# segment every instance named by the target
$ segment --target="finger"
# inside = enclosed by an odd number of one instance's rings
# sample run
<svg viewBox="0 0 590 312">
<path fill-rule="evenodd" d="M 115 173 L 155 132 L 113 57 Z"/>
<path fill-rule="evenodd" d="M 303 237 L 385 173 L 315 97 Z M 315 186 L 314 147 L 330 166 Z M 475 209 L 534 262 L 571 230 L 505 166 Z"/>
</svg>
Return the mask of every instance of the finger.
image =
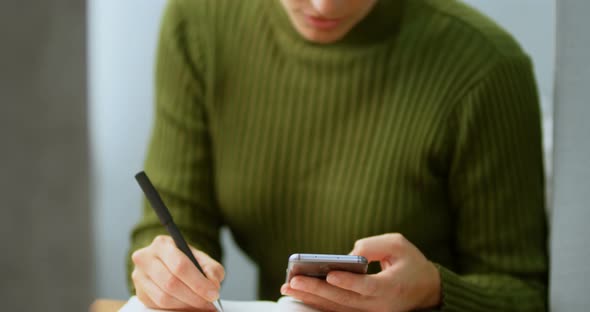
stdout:
<svg viewBox="0 0 590 312">
<path fill-rule="evenodd" d="M 138 298 L 146 307 L 151 308 L 158 308 L 158 306 L 154 303 L 153 302 L 146 293 L 141 287 L 136 287 L 136 295 Z"/>
<path fill-rule="evenodd" d="M 219 298 L 219 286 L 209 280 L 202 274 L 185 254 L 176 247 L 170 237 L 165 237 L 159 240 L 156 256 L 162 261 L 169 271 L 186 285 L 195 293 L 209 302 L 213 302 Z"/>
<path fill-rule="evenodd" d="M 191 246 L 190 247 L 191 251 L 203 269 L 208 279 L 213 280 L 211 281 L 217 282 L 218 287 L 224 279 L 225 275 L 225 271 L 222 265 L 214 259 L 207 254 Z"/>
<path fill-rule="evenodd" d="M 347 307 L 337 303 L 318 296 L 314 294 L 294 289 L 289 286 L 291 284 L 284 284 L 281 288 L 281 292 L 283 295 L 287 295 L 301 301 L 307 305 L 312 307 L 320 311 L 337 312 L 349 312 L 358 311 L 352 308 Z"/>
<path fill-rule="evenodd" d="M 367 261 L 380 261 L 388 258 L 395 257 L 395 255 L 399 254 L 401 250 L 405 245 L 407 241 L 400 233 L 390 233 L 377 236 L 373 236 L 356 241 L 351 254 L 356 255 L 363 256 L 369 260 Z"/>
<path fill-rule="evenodd" d="M 136 293 L 138 297 L 147 307 L 159 309 L 182 310 L 186 310 L 192 307 L 167 294 L 163 291 L 145 274 L 138 270 L 134 270 L 132 277 L 135 285 L 136 285 Z"/>
<path fill-rule="evenodd" d="M 132 280 L 136 291 L 136 295 L 139 299 L 145 306 L 152 307 L 156 307 L 156 305 L 147 294 L 144 289 L 144 284 L 146 283 L 145 279 L 140 272 L 137 267 L 135 267 L 131 275 Z"/>
<path fill-rule="evenodd" d="M 367 274 L 357 274 L 348 272 L 340 271 L 332 271 L 328 273 L 326 281 L 331 285 L 343 289 L 357 293 L 363 296 L 376 296 L 381 281 L 379 275 Z"/>
<path fill-rule="evenodd" d="M 146 275 L 163 291 L 170 296 L 186 304 L 195 308 L 202 308 L 208 305 L 211 305 L 211 303 L 202 298 L 194 292 L 176 276 L 172 274 L 160 259 L 154 258 L 150 265 L 149 269 L 146 271 Z"/>
<path fill-rule="evenodd" d="M 337 303 L 342 306 L 354 308 L 362 306 L 365 300 L 364 298 L 357 293 L 328 284 L 326 281 L 315 278 L 302 276 L 296 276 L 289 282 L 289 287 L 298 291 L 313 295 L 314 298 L 318 298 L 328 302 Z"/>
<path fill-rule="evenodd" d="M 132 253 L 131 258 L 136 267 L 143 267 L 147 261 L 145 260 L 152 256 L 154 256 L 150 252 L 148 247 L 147 247 L 136 250 Z"/>
</svg>

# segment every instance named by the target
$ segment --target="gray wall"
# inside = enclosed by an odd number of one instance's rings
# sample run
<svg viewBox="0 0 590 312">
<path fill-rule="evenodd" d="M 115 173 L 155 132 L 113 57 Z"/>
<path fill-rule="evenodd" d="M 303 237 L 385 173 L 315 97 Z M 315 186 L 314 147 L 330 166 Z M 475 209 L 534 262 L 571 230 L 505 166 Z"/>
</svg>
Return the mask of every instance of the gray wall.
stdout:
<svg viewBox="0 0 590 312">
<path fill-rule="evenodd" d="M 557 20 L 557 51 L 555 97 L 555 145 L 554 208 L 552 222 L 551 256 L 552 266 L 550 281 L 551 285 L 550 304 L 553 311 L 588 311 L 590 304 L 590 268 L 588 261 L 590 254 L 588 242 L 590 235 L 590 171 L 590 107 L 589 99 L 590 75 L 590 42 L 588 12 L 590 12 L 590 2 L 586 1 L 558 1 Z"/>
<path fill-rule="evenodd" d="M 42 0 L 36 1 L 0 1 L 0 197 L 1 201 L 0 232 L 0 309 L 6 311 L 83 311 L 88 309 L 92 294 L 92 273 L 89 223 L 87 127 L 86 121 L 85 18 L 85 1 L 65 0 Z"/>
<path fill-rule="evenodd" d="M 124 259 L 128 246 L 129 229 L 139 218 L 139 202 L 142 196 L 132 177 L 134 173 L 141 169 L 152 120 L 152 89 L 154 52 L 160 15 L 165 0 L 89 0 L 90 82 L 90 120 L 91 124 L 93 215 L 95 242 L 97 286 L 97 296 L 124 299 L 129 295 L 125 286 Z M 470 0 L 466 1 L 487 13 L 512 32 L 533 58 L 544 104 L 546 132 L 551 134 L 551 103 L 553 88 L 554 30 L 554 0 Z M 234 245 L 227 232 L 223 232 L 223 240 L 226 257 L 227 278 L 222 290 L 222 297 L 232 299 L 252 299 L 255 295 L 255 268 Z M 552 135 L 546 135 L 546 147 L 550 151 Z"/>
</svg>

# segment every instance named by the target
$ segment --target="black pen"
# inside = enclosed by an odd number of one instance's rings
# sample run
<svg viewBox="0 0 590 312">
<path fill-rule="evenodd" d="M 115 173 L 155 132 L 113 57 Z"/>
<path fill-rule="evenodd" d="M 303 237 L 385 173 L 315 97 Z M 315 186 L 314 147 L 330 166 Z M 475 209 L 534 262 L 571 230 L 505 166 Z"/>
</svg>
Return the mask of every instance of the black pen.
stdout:
<svg viewBox="0 0 590 312">
<path fill-rule="evenodd" d="M 169 211 L 162 200 L 159 194 L 143 170 L 135 175 L 135 178 L 140 186 L 149 202 L 156 213 L 160 221 L 166 228 L 173 239 L 178 249 L 179 249 L 188 257 L 201 273 L 207 278 L 205 273 L 195 258 L 184 238 L 175 224 Z M 216 308 L 220 311 L 224 311 L 220 300 L 218 298 Z"/>
</svg>

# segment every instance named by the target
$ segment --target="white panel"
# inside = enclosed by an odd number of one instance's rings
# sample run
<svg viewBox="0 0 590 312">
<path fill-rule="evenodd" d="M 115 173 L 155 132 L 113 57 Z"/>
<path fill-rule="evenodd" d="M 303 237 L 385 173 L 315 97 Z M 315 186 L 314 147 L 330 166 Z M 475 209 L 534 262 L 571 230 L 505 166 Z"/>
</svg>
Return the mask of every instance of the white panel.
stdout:
<svg viewBox="0 0 590 312">
<path fill-rule="evenodd" d="M 141 169 L 152 120 L 152 88 L 154 51 L 159 18 L 164 1 L 160 0 L 143 1 L 139 0 L 91 0 L 89 4 L 89 70 L 91 154 L 92 160 L 92 188 L 96 263 L 97 297 L 122 299 L 128 297 L 125 275 L 125 258 L 128 247 L 130 228 L 139 218 L 141 193 L 135 183 L 134 174 Z"/>
<path fill-rule="evenodd" d="M 587 31 L 590 27 L 587 14 L 590 10 L 590 1 L 560 1 L 558 5 L 557 26 L 557 47 L 555 107 L 555 163 L 554 208 L 552 224 L 551 257 L 552 261 L 551 278 L 551 311 L 587 311 L 590 306 L 590 269 L 588 263 L 590 252 L 588 241 L 590 234 L 588 223 L 590 219 L 590 174 L 590 108 L 588 89 L 590 85 L 590 66 L 588 65 L 590 52 L 590 37 Z"/>
</svg>

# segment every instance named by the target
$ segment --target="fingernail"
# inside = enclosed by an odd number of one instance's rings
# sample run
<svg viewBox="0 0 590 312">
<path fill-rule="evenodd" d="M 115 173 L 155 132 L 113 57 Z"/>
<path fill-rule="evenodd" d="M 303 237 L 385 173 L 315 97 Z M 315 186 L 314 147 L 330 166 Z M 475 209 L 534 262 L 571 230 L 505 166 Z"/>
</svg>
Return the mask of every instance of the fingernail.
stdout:
<svg viewBox="0 0 590 312">
<path fill-rule="evenodd" d="M 294 289 L 300 289 L 303 287 L 303 283 L 300 280 L 296 279 L 292 279 L 290 283 L 290 287 Z"/>
<path fill-rule="evenodd" d="M 208 291 L 206 294 L 207 299 L 211 302 L 216 301 L 219 297 L 219 293 L 216 291 Z"/>
<path fill-rule="evenodd" d="M 327 280 L 328 283 L 335 285 L 339 284 L 340 280 L 340 279 L 333 275 L 328 275 Z"/>
<path fill-rule="evenodd" d="M 282 285 L 280 290 L 281 294 L 286 295 L 287 295 L 288 287 L 288 285 L 286 284 L 284 284 Z"/>
</svg>

